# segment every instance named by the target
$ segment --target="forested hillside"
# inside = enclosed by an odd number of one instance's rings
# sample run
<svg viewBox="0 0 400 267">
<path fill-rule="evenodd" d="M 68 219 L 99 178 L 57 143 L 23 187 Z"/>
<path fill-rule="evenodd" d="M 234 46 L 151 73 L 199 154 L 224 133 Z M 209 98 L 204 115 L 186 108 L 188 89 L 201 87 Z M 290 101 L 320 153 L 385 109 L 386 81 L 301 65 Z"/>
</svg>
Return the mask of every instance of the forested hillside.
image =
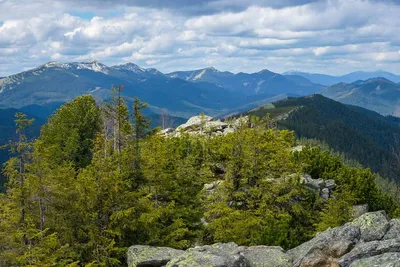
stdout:
<svg viewBox="0 0 400 267">
<path fill-rule="evenodd" d="M 371 168 L 374 172 L 378 172 L 384 177 L 400 182 L 399 156 L 400 146 L 400 122 L 398 118 L 392 117 L 386 117 L 374 112 L 355 106 L 345 105 L 319 95 L 297 98 L 291 98 L 284 100 L 253 110 L 247 113 L 263 117 L 269 112 L 272 118 L 278 119 L 277 124 L 279 128 L 294 130 L 298 138 L 316 139 L 330 146 L 333 150 L 343 153 L 347 158 L 355 160 L 359 162 L 365 167 Z"/>
<path fill-rule="evenodd" d="M 306 147 L 301 151 L 293 151 L 296 145 L 295 132 L 275 129 L 268 119 L 262 120 L 253 118 L 237 123 L 235 132 L 213 137 L 204 130 L 204 134 L 195 135 L 182 132 L 179 136 L 168 138 L 149 128 L 149 121 L 142 115 L 147 104 L 135 99 L 131 114 L 124 101 L 115 90 L 111 100 L 102 107 L 98 106 L 91 95 L 81 96 L 61 107 L 42 128 L 39 138 L 32 143 L 23 136 L 31 123 L 28 117 L 20 115 L 16 123 L 19 142 L 15 144 L 16 156 L 8 161 L 4 171 L 9 182 L 6 193 L 0 196 L 0 266 L 120 266 L 125 264 L 127 247 L 136 244 L 144 244 L 185 248 L 198 244 L 233 241 L 240 245 L 279 245 L 287 249 L 296 246 L 312 237 L 318 231 L 345 223 L 352 218 L 354 204 L 368 204 L 370 210 L 385 210 L 391 216 L 399 216 L 399 204 L 375 184 L 375 176 L 370 170 L 348 167 L 337 157 L 316 147 Z M 305 185 L 305 180 L 313 178 L 334 181 L 335 187 L 328 198 L 321 197 L 319 189 L 311 189 Z"/>
<path fill-rule="evenodd" d="M 320 92 L 320 94 L 345 104 L 348 104 L 362 107 L 367 109 L 372 110 L 384 115 L 388 115 L 399 116 L 398 105 L 400 94 L 400 88 L 399 84 L 387 79 L 380 77 L 363 80 L 359 80 L 352 83 L 340 83 L 327 87 Z"/>
</svg>

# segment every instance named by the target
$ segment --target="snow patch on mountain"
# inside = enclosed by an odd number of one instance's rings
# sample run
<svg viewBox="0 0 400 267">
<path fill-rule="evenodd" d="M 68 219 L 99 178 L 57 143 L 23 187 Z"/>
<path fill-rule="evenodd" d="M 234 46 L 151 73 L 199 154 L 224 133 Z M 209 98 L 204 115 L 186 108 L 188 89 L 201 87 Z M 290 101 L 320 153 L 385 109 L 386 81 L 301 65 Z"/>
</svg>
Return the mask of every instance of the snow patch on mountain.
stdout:
<svg viewBox="0 0 400 267">
<path fill-rule="evenodd" d="M 257 83 L 257 88 L 256 86 L 255 92 L 258 93 L 261 87 L 261 86 L 265 81 L 266 80 L 262 80 Z"/>
<path fill-rule="evenodd" d="M 101 72 L 105 74 L 108 74 L 108 68 L 104 65 L 96 61 L 88 61 L 90 62 L 86 62 L 78 63 L 77 65 L 77 69 L 87 69 L 92 70 L 96 72 Z"/>
<path fill-rule="evenodd" d="M 102 64 L 95 60 L 91 60 L 93 61 L 81 62 L 64 63 L 58 62 L 53 62 L 55 61 L 48 62 L 41 66 L 37 68 L 31 70 L 33 75 L 39 75 L 44 71 L 49 68 L 56 69 L 72 70 L 74 69 L 81 70 L 86 69 L 91 70 L 97 72 L 101 72 L 105 74 L 108 74 L 108 67 Z"/>
<path fill-rule="evenodd" d="M 213 67 L 209 67 L 207 68 L 206 68 L 202 70 L 201 71 L 201 72 L 196 75 L 195 76 L 192 80 L 200 80 L 206 73 L 211 71 L 212 72 L 220 72 Z"/>
<path fill-rule="evenodd" d="M 203 70 L 193 78 L 193 80 L 197 80 L 201 79 L 202 76 L 206 73 L 207 69 L 205 69 Z"/>
</svg>

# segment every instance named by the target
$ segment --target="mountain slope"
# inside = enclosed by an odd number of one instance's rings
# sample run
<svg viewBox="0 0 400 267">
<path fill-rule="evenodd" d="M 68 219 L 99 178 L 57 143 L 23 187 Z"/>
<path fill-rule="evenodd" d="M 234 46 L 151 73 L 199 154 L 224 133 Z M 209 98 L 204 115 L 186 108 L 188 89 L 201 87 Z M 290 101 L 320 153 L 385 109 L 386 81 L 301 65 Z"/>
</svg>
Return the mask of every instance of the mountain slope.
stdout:
<svg viewBox="0 0 400 267">
<path fill-rule="evenodd" d="M 277 120 L 278 127 L 294 130 L 298 137 L 317 139 L 327 144 L 336 151 L 343 152 L 348 158 L 356 160 L 362 164 L 385 177 L 396 180 L 400 183 L 400 172 L 397 159 L 400 146 L 400 120 L 392 117 L 385 117 L 375 112 L 358 107 L 346 105 L 340 103 L 319 95 L 315 95 L 307 97 L 285 99 L 271 104 L 254 109 L 246 113 L 258 116 L 264 116 L 269 112 L 272 118 Z"/>
<path fill-rule="evenodd" d="M 385 78 L 394 82 L 399 83 L 400 81 L 400 76 L 389 72 L 383 71 L 366 72 L 360 71 L 353 72 L 345 75 L 339 76 L 333 76 L 324 74 L 310 73 L 303 72 L 297 71 L 289 71 L 282 74 L 286 76 L 289 75 L 295 75 L 303 77 L 307 79 L 313 83 L 328 86 L 343 82 L 346 83 L 352 83 L 358 80 L 367 80 L 372 78 L 381 77 Z"/>
<path fill-rule="evenodd" d="M 399 116 L 400 114 L 399 106 L 400 96 L 400 85 L 397 84 L 384 78 L 374 78 L 363 81 L 357 81 L 351 84 L 341 83 L 328 87 L 321 91 L 321 94 L 325 96 L 346 104 L 349 104 L 363 107 L 380 113 L 386 115 L 392 115 Z"/>
</svg>

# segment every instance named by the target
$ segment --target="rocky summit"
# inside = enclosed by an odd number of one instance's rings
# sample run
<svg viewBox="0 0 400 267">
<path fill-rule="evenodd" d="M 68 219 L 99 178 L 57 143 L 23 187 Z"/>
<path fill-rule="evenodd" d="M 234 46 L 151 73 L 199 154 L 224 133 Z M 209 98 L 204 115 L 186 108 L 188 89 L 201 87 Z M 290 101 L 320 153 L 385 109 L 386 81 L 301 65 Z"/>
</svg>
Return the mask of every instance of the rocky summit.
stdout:
<svg viewBox="0 0 400 267">
<path fill-rule="evenodd" d="M 198 115 L 190 118 L 185 124 L 179 125 L 176 129 L 172 128 L 168 128 L 161 130 L 160 134 L 167 137 L 176 137 L 180 136 L 184 132 L 190 134 L 203 135 L 216 136 L 225 135 L 229 133 L 232 133 L 240 127 L 249 122 L 249 118 L 246 116 L 242 117 L 226 122 L 219 120 L 215 120 L 211 117 L 206 115 Z"/>
<path fill-rule="evenodd" d="M 327 230 L 318 234 L 312 239 L 293 249 L 285 251 L 280 247 L 272 246 L 257 246 L 249 247 L 239 246 L 234 243 L 219 243 L 211 245 L 199 246 L 184 251 L 166 247 L 136 246 L 130 247 L 128 251 L 128 267 L 159 267 L 163 266 L 170 267 L 264 267 L 363 267 L 371 266 L 389 267 L 400 267 L 400 219 L 389 219 L 384 211 L 378 211 L 364 214 L 354 220 L 342 226 Z"/>
</svg>

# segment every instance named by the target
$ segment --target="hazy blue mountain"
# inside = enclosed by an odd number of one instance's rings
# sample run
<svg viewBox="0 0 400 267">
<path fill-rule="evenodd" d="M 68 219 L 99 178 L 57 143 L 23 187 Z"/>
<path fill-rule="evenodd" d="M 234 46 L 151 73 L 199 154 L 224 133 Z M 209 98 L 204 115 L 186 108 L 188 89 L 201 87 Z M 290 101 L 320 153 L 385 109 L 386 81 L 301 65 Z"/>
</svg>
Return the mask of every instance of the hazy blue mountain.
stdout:
<svg viewBox="0 0 400 267">
<path fill-rule="evenodd" d="M 356 71 L 358 72 L 354 72 L 341 76 L 343 80 L 343 82 L 351 83 L 356 81 L 359 80 L 366 80 L 379 77 L 382 77 L 391 81 L 398 83 L 400 82 L 400 75 L 398 75 L 388 72 L 384 71 L 366 72 L 360 71 Z"/>
<path fill-rule="evenodd" d="M 400 76 L 389 72 L 383 71 L 366 72 L 360 71 L 353 72 L 342 76 L 334 76 L 323 74 L 309 73 L 297 71 L 289 71 L 282 74 L 286 76 L 291 75 L 301 76 L 307 79 L 313 83 L 328 86 L 343 82 L 348 83 L 352 83 L 358 80 L 367 80 L 373 78 L 382 77 L 392 81 L 398 83 L 400 82 Z"/>
<path fill-rule="evenodd" d="M 153 69 L 143 69 L 131 63 L 112 67 L 108 67 L 96 61 L 79 63 L 60 63 L 50 62 L 34 69 L 4 78 L 0 82 L 0 108 L 14 107 L 18 108 L 35 105 L 41 106 L 69 101 L 82 94 L 92 94 L 100 99 L 110 98 L 110 88 L 114 85 L 125 85 L 124 95 L 130 99 L 136 96 L 149 103 L 153 111 L 163 108 L 168 109 L 171 113 L 181 117 L 186 117 L 204 111 L 215 114 L 222 110 L 231 108 L 246 103 L 246 99 L 242 96 L 232 93 L 228 90 L 212 84 L 194 83 L 178 79 L 172 79 Z"/>
<path fill-rule="evenodd" d="M 222 72 L 211 67 L 192 71 L 179 71 L 166 74 L 168 77 L 181 79 L 197 83 L 198 82 L 208 82 L 228 89 L 234 92 L 243 93 L 249 96 L 256 95 L 268 95 L 270 96 L 284 94 L 291 94 L 304 95 L 317 92 L 323 88 L 319 85 L 316 85 L 305 79 L 299 76 L 288 77 L 266 70 L 254 73 L 245 73 L 241 72 L 236 74 L 229 72 Z"/>
<path fill-rule="evenodd" d="M 354 105 L 366 108 L 380 113 L 386 115 L 400 116 L 400 85 L 384 78 L 374 78 L 363 81 L 361 80 L 348 84 L 349 83 L 339 83 L 326 88 L 320 92 L 325 96 L 346 104 Z"/>
<path fill-rule="evenodd" d="M 400 119 L 389 116 L 383 116 L 375 112 L 359 107 L 340 103 L 320 95 L 313 95 L 304 97 L 286 99 L 262 106 L 244 113 L 242 115 L 252 115 L 263 117 L 269 112 L 271 118 L 277 120 L 278 127 L 294 130 L 299 138 L 316 139 L 327 144 L 336 151 L 343 153 L 349 158 L 353 159 L 381 174 L 387 178 L 396 180 L 400 183 L 400 171 L 398 167 L 398 158 L 400 146 Z"/>
</svg>

